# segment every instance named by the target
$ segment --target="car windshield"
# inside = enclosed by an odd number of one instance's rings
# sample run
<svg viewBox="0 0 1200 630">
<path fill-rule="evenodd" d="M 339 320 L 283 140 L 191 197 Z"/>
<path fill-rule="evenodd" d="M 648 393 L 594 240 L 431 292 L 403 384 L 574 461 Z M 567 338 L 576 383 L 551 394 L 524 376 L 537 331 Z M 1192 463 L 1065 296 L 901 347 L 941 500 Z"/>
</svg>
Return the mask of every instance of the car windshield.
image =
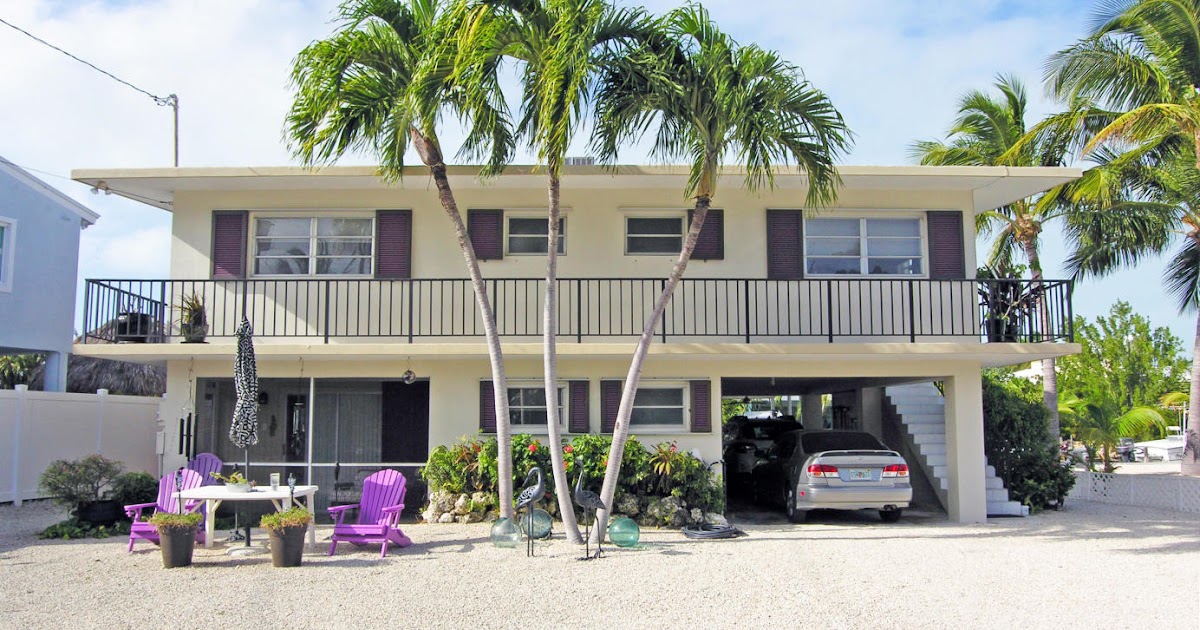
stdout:
<svg viewBox="0 0 1200 630">
<path fill-rule="evenodd" d="M 776 440 L 780 434 L 790 430 L 794 430 L 798 428 L 795 422 L 788 421 L 786 422 L 756 423 L 745 426 L 742 431 L 742 438 L 752 440 Z"/>
<path fill-rule="evenodd" d="M 802 435 L 803 452 L 808 453 L 816 453 L 834 450 L 887 450 L 877 439 L 867 433 L 849 432 L 817 432 Z"/>
</svg>

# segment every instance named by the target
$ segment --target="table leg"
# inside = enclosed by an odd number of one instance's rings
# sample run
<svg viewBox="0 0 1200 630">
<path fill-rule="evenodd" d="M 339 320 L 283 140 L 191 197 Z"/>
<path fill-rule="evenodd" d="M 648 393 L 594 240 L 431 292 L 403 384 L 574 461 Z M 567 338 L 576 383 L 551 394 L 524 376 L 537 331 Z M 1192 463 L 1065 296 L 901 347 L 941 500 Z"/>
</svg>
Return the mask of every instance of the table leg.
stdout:
<svg viewBox="0 0 1200 630">
<path fill-rule="evenodd" d="M 204 544 L 205 548 L 211 548 L 213 544 L 213 540 L 215 535 L 215 522 L 216 518 L 215 514 L 217 505 L 215 501 L 211 500 L 205 500 L 205 542 Z"/>
<path fill-rule="evenodd" d="M 309 551 L 315 551 L 316 537 L 315 527 L 316 529 L 314 506 L 314 493 L 305 493 L 305 506 L 311 516 L 313 516 L 313 521 L 308 531 L 309 543 Z"/>
</svg>

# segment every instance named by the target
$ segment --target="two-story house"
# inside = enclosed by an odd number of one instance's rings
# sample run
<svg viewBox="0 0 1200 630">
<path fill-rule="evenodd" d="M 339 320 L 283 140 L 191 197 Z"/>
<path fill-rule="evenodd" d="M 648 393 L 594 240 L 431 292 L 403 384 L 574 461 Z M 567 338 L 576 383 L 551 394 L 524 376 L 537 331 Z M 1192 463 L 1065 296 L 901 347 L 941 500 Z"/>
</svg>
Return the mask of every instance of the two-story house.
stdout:
<svg viewBox="0 0 1200 630">
<path fill-rule="evenodd" d="M 241 458 L 227 438 L 233 403 L 234 330 L 244 313 L 255 327 L 260 385 L 260 442 L 250 452 L 256 478 L 278 470 L 319 485 L 331 501 L 371 470 L 387 465 L 413 474 L 433 447 L 479 431 L 494 432 L 490 375 L 480 324 L 456 240 L 428 176 L 418 168 L 397 185 L 384 184 L 370 167 L 333 167 L 316 171 L 288 168 L 188 168 L 75 171 L 75 179 L 173 212 L 173 239 L 169 280 L 89 281 L 84 311 L 90 336 L 107 338 L 113 318 L 145 322 L 135 344 L 77 344 L 76 353 L 168 365 L 164 419 L 196 414 L 195 445 L 235 462 Z M 834 395 L 834 426 L 866 429 L 892 442 L 905 440 L 954 521 L 983 522 L 995 489 L 984 460 L 980 368 L 1072 354 L 1069 282 L 1046 283 L 1046 313 L 1033 312 L 1029 283 L 976 281 L 974 216 L 1076 178 L 1079 170 L 1059 168 L 844 167 L 838 206 L 814 214 L 804 209 L 805 178 L 796 172 L 778 176 L 776 189 L 750 195 L 734 168 L 726 172 L 687 276 L 673 297 L 645 371 L 632 431 L 644 444 L 671 441 L 711 462 L 721 459 L 721 400 L 747 396 L 802 395 L 804 426 L 822 429 L 820 397 Z M 563 181 L 559 305 L 560 423 L 567 434 L 610 431 L 635 339 L 677 253 L 689 220 L 683 168 L 629 166 L 614 174 L 595 167 L 569 167 Z M 540 327 L 545 245 L 544 173 L 514 166 L 498 179 L 481 182 L 471 167 L 452 167 L 451 180 L 492 296 L 506 360 L 513 432 L 544 432 Z M 938 438 L 909 436 L 902 427 L 887 388 L 938 381 L 944 386 L 944 427 Z M 177 323 L 164 315 L 192 294 L 203 299 L 209 324 L 207 343 L 181 343 Z M 190 439 L 168 421 L 170 450 Z"/>
<path fill-rule="evenodd" d="M 42 353 L 45 357 L 45 375 L 43 388 L 47 391 L 65 391 L 68 357 L 74 337 L 74 322 L 77 275 L 81 230 L 95 223 L 99 215 L 6 159 L 0 157 L 0 354 Z"/>
</svg>

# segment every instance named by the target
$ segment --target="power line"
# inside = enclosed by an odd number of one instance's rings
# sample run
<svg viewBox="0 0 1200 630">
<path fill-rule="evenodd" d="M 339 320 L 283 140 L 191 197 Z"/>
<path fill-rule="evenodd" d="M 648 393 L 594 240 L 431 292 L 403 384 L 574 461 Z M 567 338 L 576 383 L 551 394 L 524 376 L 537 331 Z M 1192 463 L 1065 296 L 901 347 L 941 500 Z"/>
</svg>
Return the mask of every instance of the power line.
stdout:
<svg viewBox="0 0 1200 630">
<path fill-rule="evenodd" d="M 174 164 L 178 168 L 178 120 L 179 100 L 177 94 L 170 94 L 165 97 L 155 95 L 63 49 L 48 42 L 25 30 L 1 18 L 1 23 L 54 50 L 99 72 L 108 77 L 153 99 L 158 106 L 170 106 L 174 111 L 175 140 L 174 149 Z"/>
</svg>

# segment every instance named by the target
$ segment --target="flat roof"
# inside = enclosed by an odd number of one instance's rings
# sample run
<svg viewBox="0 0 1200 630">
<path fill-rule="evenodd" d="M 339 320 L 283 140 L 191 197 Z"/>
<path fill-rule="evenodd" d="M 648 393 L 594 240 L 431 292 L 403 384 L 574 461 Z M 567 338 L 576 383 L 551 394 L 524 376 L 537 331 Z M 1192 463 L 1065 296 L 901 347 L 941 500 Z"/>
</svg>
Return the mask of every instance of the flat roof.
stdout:
<svg viewBox="0 0 1200 630">
<path fill-rule="evenodd" d="M 73 180 L 169 211 L 177 191 L 349 190 L 427 189 L 429 173 L 422 165 L 406 168 L 404 178 L 392 184 L 383 180 L 374 166 L 331 166 L 311 169 L 297 166 L 269 167 L 204 167 L 121 169 L 78 169 L 71 172 Z M 1080 168 L 1048 167 L 912 166 L 842 166 L 837 168 L 845 190 L 939 191 L 971 192 L 976 212 L 1000 207 L 1081 177 Z M 684 166 L 621 165 L 613 167 L 589 166 L 564 166 L 563 187 L 600 189 L 617 187 L 640 188 L 684 188 L 689 170 Z M 480 181 L 478 166 L 449 166 L 448 170 L 452 186 L 485 186 L 510 189 L 540 189 L 545 187 L 544 168 L 527 165 L 510 165 L 500 177 Z M 776 169 L 776 190 L 805 190 L 808 177 L 796 168 Z M 727 166 L 722 172 L 719 185 L 741 187 L 745 169 Z"/>
</svg>

